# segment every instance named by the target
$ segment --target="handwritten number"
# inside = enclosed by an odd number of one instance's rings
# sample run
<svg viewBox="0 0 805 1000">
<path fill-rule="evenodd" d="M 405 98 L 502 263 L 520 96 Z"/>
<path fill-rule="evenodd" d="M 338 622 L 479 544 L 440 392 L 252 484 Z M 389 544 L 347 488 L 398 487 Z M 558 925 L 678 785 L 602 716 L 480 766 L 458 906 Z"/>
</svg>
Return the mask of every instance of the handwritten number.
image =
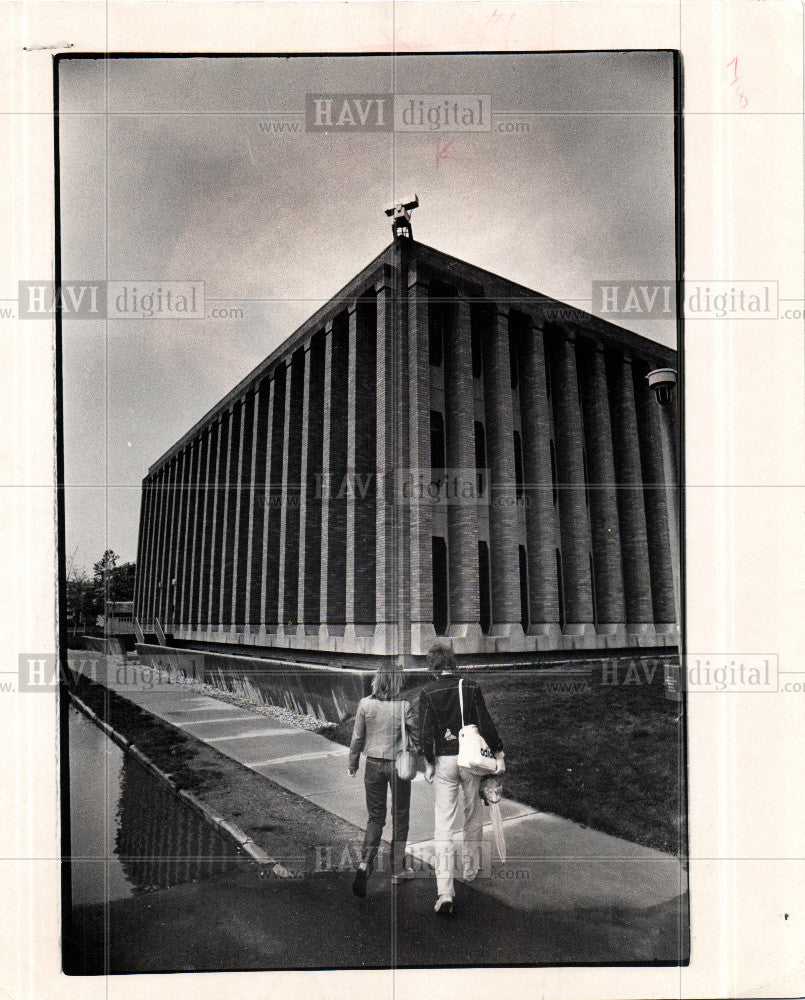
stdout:
<svg viewBox="0 0 805 1000">
<path fill-rule="evenodd" d="M 738 76 L 738 58 L 736 55 L 727 65 L 727 67 L 733 67 L 733 77 L 729 84 L 732 88 L 742 78 Z M 736 92 L 739 105 L 742 109 L 748 106 L 748 99 L 744 92 L 743 88 L 739 88 Z"/>
<path fill-rule="evenodd" d="M 733 78 L 731 82 L 731 86 L 735 84 L 740 79 L 737 74 L 737 68 L 738 58 L 736 55 L 726 66 L 733 66 Z"/>
</svg>

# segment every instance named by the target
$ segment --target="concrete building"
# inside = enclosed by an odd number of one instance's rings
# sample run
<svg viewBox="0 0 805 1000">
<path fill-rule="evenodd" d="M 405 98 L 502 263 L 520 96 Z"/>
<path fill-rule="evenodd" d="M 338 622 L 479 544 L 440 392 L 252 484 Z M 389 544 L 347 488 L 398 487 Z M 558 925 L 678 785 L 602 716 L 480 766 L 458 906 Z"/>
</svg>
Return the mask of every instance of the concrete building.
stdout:
<svg viewBox="0 0 805 1000">
<path fill-rule="evenodd" d="M 179 645 L 224 652 L 268 650 L 287 657 L 358 662 L 361 656 L 421 656 L 438 636 L 451 637 L 455 652 L 483 660 L 536 651 L 665 647 L 678 644 L 658 405 L 645 377 L 651 368 L 675 367 L 675 351 L 416 242 L 397 233 L 394 242 L 308 320 L 151 467 L 143 484 L 135 605 L 138 628 Z"/>
</svg>

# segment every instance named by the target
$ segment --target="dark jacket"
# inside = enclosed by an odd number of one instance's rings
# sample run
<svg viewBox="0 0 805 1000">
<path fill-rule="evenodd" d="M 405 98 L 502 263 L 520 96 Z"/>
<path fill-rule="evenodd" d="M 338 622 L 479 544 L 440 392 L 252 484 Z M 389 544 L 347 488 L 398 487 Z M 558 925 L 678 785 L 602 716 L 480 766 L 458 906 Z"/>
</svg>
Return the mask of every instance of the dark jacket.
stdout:
<svg viewBox="0 0 805 1000">
<path fill-rule="evenodd" d="M 458 754 L 458 734 L 462 726 L 458 688 L 460 678 L 458 674 L 443 674 L 420 694 L 420 743 L 426 760 L 431 764 L 435 763 L 436 756 L 454 756 Z M 503 744 L 486 707 L 482 692 L 474 680 L 465 677 L 462 688 L 464 704 L 464 725 L 475 724 L 492 752 L 496 754 L 503 749 Z"/>
</svg>

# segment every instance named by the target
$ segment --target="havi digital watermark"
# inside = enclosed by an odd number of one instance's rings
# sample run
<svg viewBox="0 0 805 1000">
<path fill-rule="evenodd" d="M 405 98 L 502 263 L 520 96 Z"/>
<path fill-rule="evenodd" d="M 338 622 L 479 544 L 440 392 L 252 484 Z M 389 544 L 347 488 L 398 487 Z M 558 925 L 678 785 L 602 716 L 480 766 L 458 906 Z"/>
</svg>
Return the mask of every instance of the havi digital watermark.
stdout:
<svg viewBox="0 0 805 1000">
<path fill-rule="evenodd" d="M 51 319 L 57 312 L 64 317 L 95 320 L 192 319 L 203 319 L 205 315 L 204 281 L 114 281 L 100 280 L 62 281 L 58 284 L 48 281 L 27 281 L 18 282 L 18 310 L 20 319 Z"/>
<path fill-rule="evenodd" d="M 772 319 L 778 317 L 778 283 L 774 281 L 688 281 L 680 285 L 683 316 L 692 319 Z M 674 319 L 677 311 L 677 283 L 671 280 L 633 280 L 622 281 L 596 281 L 592 283 L 592 311 L 607 319 L 625 320 L 638 318 L 659 319 Z"/>
</svg>

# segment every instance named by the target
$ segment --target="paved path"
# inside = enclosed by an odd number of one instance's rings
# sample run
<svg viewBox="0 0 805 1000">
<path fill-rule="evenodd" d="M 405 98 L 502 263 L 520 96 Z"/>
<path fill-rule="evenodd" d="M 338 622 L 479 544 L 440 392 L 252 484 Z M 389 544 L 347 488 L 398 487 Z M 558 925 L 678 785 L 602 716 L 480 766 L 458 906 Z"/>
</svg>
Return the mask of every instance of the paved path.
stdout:
<svg viewBox="0 0 805 1000">
<path fill-rule="evenodd" d="M 91 974 L 233 969 L 463 967 L 557 964 L 672 962 L 688 950 L 675 901 L 647 910 L 613 910 L 606 908 L 549 909 L 526 915 L 459 883 L 454 919 L 445 922 L 432 916 L 433 883 L 415 880 L 393 888 L 387 879 L 373 879 L 366 900 L 358 900 L 351 892 L 352 874 L 338 871 L 290 881 L 261 877 L 253 865 L 235 873 L 79 909 L 74 914 L 72 937 L 65 941 L 72 971 Z M 673 969 L 657 969 L 670 997 L 674 995 Z M 394 993 L 390 977 L 387 997 Z M 501 996 L 508 995 L 501 979 Z"/>
<path fill-rule="evenodd" d="M 504 799 L 501 805 L 508 854 L 505 865 L 494 857 L 490 875 L 474 882 L 474 888 L 517 910 L 535 912 L 593 909 L 641 911 L 664 906 L 685 892 L 685 877 L 680 860 L 661 852 L 586 828 L 577 823 Z M 147 711 L 217 749 L 225 755 L 360 828 L 365 828 L 366 808 L 361 776 L 348 777 L 347 750 L 322 736 L 234 706 L 180 684 L 156 683 L 150 691 L 121 684 L 120 661 L 97 653 L 71 654 L 70 663 L 76 669 L 92 660 L 91 676 Z M 424 860 L 432 854 L 433 814 L 433 788 L 418 774 L 412 793 L 408 851 Z M 142 675 L 149 669 L 138 666 Z"/>
</svg>

